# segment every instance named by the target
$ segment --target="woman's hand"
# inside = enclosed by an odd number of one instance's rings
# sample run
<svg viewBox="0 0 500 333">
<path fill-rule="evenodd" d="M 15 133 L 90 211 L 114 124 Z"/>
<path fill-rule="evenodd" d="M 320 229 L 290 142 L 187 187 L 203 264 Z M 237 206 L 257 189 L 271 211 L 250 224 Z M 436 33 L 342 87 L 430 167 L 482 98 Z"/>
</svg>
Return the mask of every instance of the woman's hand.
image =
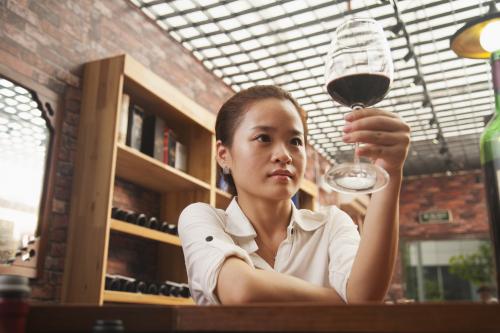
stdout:
<svg viewBox="0 0 500 333">
<path fill-rule="evenodd" d="M 354 110 L 345 116 L 346 122 L 344 129 L 343 141 L 347 143 L 353 143 L 358 142 L 364 144 L 356 150 L 356 154 L 370 159 L 377 165 L 383 168 L 390 174 L 400 174 L 407 156 L 410 142 L 410 127 L 396 114 L 383 110 L 372 108 Z"/>
</svg>

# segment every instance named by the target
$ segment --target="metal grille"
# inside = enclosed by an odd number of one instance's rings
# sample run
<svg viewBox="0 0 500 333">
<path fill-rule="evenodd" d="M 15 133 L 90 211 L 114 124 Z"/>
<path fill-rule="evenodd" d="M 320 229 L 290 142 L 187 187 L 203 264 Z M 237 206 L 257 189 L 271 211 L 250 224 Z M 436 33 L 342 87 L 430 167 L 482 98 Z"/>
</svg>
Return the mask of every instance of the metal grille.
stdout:
<svg viewBox="0 0 500 333">
<path fill-rule="evenodd" d="M 319 153 L 333 163 L 351 159 L 353 146 L 344 144 L 341 139 L 341 128 L 344 124 L 343 115 L 350 110 L 333 102 L 327 93 L 323 79 L 323 60 L 336 27 L 347 17 L 356 16 L 374 18 L 382 24 L 390 44 L 395 68 L 395 77 L 389 94 L 376 106 L 399 114 L 412 128 L 412 143 L 404 171 L 406 175 L 430 174 L 479 168 L 479 138 L 487 118 L 492 114 L 494 103 L 490 67 L 487 61 L 458 58 L 449 47 L 449 38 L 468 20 L 488 12 L 489 1 L 451 0 L 411 0 L 404 1 L 370 0 L 336 1 L 314 0 L 220 0 L 130 0 L 203 63 L 206 67 L 236 91 L 258 84 L 276 84 L 290 91 L 308 113 L 309 141 Z"/>
</svg>

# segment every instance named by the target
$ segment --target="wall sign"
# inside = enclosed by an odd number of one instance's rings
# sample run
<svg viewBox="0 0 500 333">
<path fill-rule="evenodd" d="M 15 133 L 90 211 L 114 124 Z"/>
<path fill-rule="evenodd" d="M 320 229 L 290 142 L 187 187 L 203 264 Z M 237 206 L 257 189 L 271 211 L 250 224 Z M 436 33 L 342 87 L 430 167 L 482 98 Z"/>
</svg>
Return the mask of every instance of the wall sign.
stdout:
<svg viewBox="0 0 500 333">
<path fill-rule="evenodd" d="M 419 216 L 419 223 L 423 224 L 440 223 L 448 223 L 452 221 L 452 217 L 451 212 L 450 210 L 429 210 L 431 211 L 420 212 L 418 218 Z"/>
</svg>

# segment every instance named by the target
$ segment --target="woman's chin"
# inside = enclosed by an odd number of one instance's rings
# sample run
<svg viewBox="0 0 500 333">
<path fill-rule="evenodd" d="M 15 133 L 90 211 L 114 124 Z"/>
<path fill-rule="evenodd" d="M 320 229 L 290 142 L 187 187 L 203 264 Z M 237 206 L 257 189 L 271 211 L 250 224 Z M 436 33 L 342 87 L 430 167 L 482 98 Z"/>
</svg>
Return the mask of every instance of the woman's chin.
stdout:
<svg viewBox="0 0 500 333">
<path fill-rule="evenodd" d="M 280 186 L 272 185 L 274 186 L 269 186 L 264 189 L 266 190 L 263 189 L 266 193 L 269 198 L 273 200 L 285 200 L 289 199 L 296 193 L 298 189 L 293 186 L 287 185 L 289 186 Z"/>
</svg>

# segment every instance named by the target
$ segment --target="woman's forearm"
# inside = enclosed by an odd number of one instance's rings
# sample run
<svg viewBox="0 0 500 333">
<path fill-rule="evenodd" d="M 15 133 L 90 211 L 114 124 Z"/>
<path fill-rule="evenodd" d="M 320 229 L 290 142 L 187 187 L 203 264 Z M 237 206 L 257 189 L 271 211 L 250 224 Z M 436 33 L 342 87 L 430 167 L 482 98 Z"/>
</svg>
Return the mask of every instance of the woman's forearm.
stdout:
<svg viewBox="0 0 500 333">
<path fill-rule="evenodd" d="M 349 303 L 368 301 L 382 301 L 388 289 L 393 272 L 398 248 L 399 222 L 399 196 L 402 179 L 402 173 L 391 175 L 390 181 L 385 189 L 377 193 L 373 194 L 366 215 L 363 227 L 363 232 L 355 261 L 352 268 L 347 287 L 347 297 Z"/>
<path fill-rule="evenodd" d="M 222 304 L 242 304 L 258 302 L 304 301 L 327 302 L 342 304 L 344 302 L 333 288 L 320 287 L 295 277 L 272 271 L 266 271 L 252 268 L 243 261 L 238 258 L 233 257 L 227 259 L 223 265 L 219 274 L 216 292 Z"/>
</svg>

